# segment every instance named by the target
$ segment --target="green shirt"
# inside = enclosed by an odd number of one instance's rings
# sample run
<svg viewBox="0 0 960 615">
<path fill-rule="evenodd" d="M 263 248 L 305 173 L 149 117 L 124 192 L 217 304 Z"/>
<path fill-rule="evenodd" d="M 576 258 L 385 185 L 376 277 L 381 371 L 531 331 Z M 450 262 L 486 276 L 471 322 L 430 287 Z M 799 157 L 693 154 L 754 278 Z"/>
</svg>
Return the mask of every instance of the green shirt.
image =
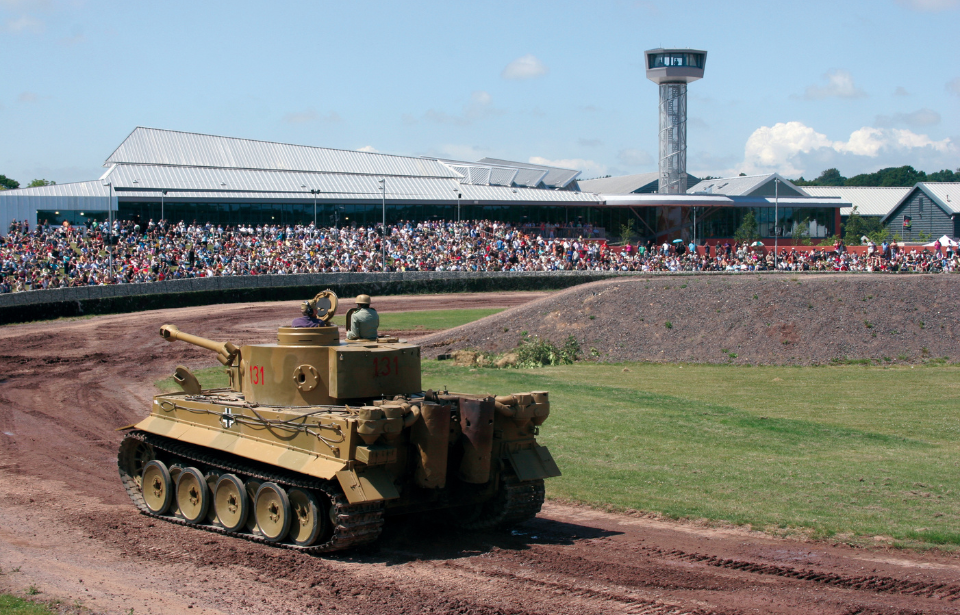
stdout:
<svg viewBox="0 0 960 615">
<path fill-rule="evenodd" d="M 375 309 L 368 307 L 364 308 L 359 308 L 352 316 L 350 329 L 347 333 L 347 338 L 352 340 L 359 339 L 376 340 L 379 323 L 379 317 Z"/>
</svg>

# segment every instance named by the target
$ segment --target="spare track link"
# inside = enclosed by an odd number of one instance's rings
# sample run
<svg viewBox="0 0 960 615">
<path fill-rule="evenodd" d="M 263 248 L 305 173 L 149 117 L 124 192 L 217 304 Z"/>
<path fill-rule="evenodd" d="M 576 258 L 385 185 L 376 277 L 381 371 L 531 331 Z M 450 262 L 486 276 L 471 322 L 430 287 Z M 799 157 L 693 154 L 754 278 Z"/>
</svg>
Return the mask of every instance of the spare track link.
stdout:
<svg viewBox="0 0 960 615">
<path fill-rule="evenodd" d="M 274 469 L 267 466 L 258 467 L 241 459 L 227 459 L 216 456 L 206 449 L 141 431 L 128 433 L 121 444 L 118 455 L 119 472 L 125 489 L 132 501 L 143 514 L 171 522 L 272 546 L 289 549 L 305 553 L 324 553 L 342 550 L 370 543 L 379 537 L 383 524 L 383 504 L 380 502 L 350 505 L 339 486 L 327 481 Z M 146 444 L 182 459 L 266 482 L 274 482 L 286 488 L 295 487 L 318 490 L 326 494 L 335 508 L 338 522 L 330 539 L 324 543 L 305 547 L 292 544 L 271 542 L 256 534 L 227 531 L 219 525 L 203 524 L 190 524 L 181 518 L 171 515 L 157 515 L 146 508 L 137 479 L 127 471 L 128 463 L 125 457 L 138 442 Z"/>
<path fill-rule="evenodd" d="M 496 498 L 490 502 L 482 505 L 482 511 L 477 518 L 467 521 L 457 521 L 455 525 L 470 530 L 483 530 L 506 527 L 527 521 L 535 517 L 540 511 L 545 498 L 544 483 L 542 479 L 527 481 L 519 481 L 514 475 L 504 475 L 501 479 L 501 484 L 499 492 Z"/>
</svg>

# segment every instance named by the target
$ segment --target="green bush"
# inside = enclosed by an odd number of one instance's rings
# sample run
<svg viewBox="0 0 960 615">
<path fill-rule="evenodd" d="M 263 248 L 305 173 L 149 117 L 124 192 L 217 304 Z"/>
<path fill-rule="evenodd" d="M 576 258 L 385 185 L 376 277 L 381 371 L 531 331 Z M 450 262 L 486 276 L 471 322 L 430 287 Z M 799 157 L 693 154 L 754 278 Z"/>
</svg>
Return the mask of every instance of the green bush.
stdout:
<svg viewBox="0 0 960 615">
<path fill-rule="evenodd" d="M 532 338 L 523 337 L 516 351 L 517 357 L 516 367 L 530 368 L 547 366 L 568 365 L 576 361 L 581 352 L 580 345 L 572 335 L 567 338 L 562 347 L 558 347 L 548 340 L 544 340 L 536 336 Z"/>
</svg>

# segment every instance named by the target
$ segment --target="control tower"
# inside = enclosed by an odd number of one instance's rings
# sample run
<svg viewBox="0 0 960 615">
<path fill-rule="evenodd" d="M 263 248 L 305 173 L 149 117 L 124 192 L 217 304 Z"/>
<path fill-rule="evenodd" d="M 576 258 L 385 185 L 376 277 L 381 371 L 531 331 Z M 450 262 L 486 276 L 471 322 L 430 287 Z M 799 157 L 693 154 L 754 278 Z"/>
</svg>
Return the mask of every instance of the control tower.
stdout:
<svg viewBox="0 0 960 615">
<path fill-rule="evenodd" d="M 687 188 L 686 157 L 687 84 L 703 77 L 707 51 L 688 49 L 659 49 L 645 51 L 646 77 L 660 86 L 659 121 L 659 194 L 685 194 Z"/>
</svg>

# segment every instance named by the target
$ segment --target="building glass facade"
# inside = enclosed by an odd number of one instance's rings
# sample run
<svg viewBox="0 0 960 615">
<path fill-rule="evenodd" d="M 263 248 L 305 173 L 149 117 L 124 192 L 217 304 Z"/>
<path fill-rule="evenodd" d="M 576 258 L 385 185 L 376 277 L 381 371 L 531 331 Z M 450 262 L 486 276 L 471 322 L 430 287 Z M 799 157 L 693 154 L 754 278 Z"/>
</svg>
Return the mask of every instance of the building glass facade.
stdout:
<svg viewBox="0 0 960 615">
<path fill-rule="evenodd" d="M 594 236 L 612 238 L 620 236 L 623 227 L 632 224 L 635 235 L 650 240 L 660 235 L 679 236 L 680 227 L 690 229 L 694 217 L 692 208 L 653 207 L 562 206 L 526 204 L 482 205 L 461 203 L 459 215 L 462 220 L 486 219 L 506 222 L 517 226 L 549 224 L 571 227 L 590 225 L 599 231 Z M 164 216 L 172 222 L 199 223 L 209 222 L 225 226 L 248 225 L 307 225 L 314 221 L 314 206 L 312 202 L 182 202 L 167 200 L 163 203 Z M 762 238 L 774 238 L 774 207 L 742 208 L 725 207 L 711 208 L 698 207 L 695 212 L 697 240 L 733 237 L 748 212 L 753 212 Z M 376 225 L 382 220 L 382 203 L 332 202 L 317 202 L 316 219 L 319 226 Z M 834 208 L 811 208 L 779 207 L 779 216 L 784 236 L 791 235 L 796 225 L 807 224 L 808 236 L 813 239 L 828 237 L 836 233 Z M 458 218 L 458 207 L 455 201 L 447 204 L 429 203 L 391 203 L 386 204 L 386 222 L 453 220 Z M 135 202 L 120 200 L 118 207 L 117 219 L 132 220 L 142 224 L 161 219 L 161 201 Z M 50 212 L 42 212 L 38 220 L 48 219 L 51 224 L 68 218 L 55 216 Z M 667 215 L 671 210 L 682 210 L 680 217 Z M 72 224 L 82 223 L 70 218 Z M 65 215 L 79 212 L 60 212 Z"/>
<path fill-rule="evenodd" d="M 757 222 L 761 238 L 775 238 L 775 207 L 764 207 L 762 208 L 725 208 L 704 212 L 703 219 L 697 221 L 697 237 L 710 238 L 728 238 L 734 236 L 748 212 L 752 212 Z M 835 208 L 812 208 L 780 207 L 778 212 L 782 237 L 792 235 L 796 226 L 801 226 L 806 222 L 808 235 L 811 239 L 826 238 L 835 234 Z"/>
</svg>

